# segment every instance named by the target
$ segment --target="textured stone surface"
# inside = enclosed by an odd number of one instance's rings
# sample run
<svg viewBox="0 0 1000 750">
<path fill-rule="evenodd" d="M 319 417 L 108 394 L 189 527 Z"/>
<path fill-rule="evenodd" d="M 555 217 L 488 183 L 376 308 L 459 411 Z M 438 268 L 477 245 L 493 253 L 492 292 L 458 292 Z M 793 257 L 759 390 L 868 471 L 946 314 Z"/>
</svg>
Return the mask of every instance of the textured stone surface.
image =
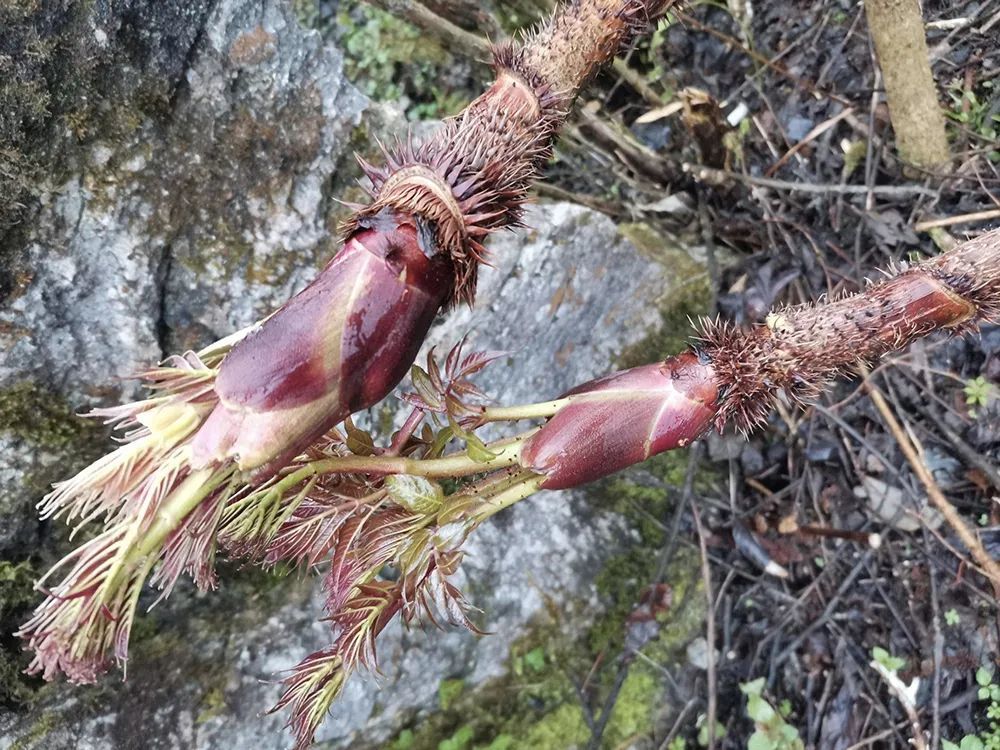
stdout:
<svg viewBox="0 0 1000 750">
<path fill-rule="evenodd" d="M 78 166 L 46 188 L 22 235 L 28 273 L 0 310 L 0 470 L 0 557 L 16 560 L 39 544 L 48 551 L 54 535 L 32 521 L 31 508 L 45 483 L 68 473 L 102 446 L 70 416 L 70 406 L 114 402 L 135 392 L 117 379 L 175 350 L 201 345 L 256 319 L 303 285 L 332 251 L 332 201 L 357 123 L 386 120 L 341 75 L 341 53 L 299 27 L 285 3 L 226 0 L 214 5 L 193 4 L 188 17 L 142 16 L 150 30 L 134 57 L 137 68 L 171 82 L 168 117 L 140 116 L 125 137 L 90 142 Z M 97 687 L 48 686 L 30 709 L 0 710 L 0 748 L 279 748 L 288 746 L 281 715 L 258 716 L 277 697 L 277 686 L 266 681 L 327 642 L 327 627 L 316 621 L 321 599 L 314 581 L 230 571 L 216 595 L 200 596 L 184 586 L 137 625 L 127 684 L 110 677 Z M 583 208 L 560 204 L 535 207 L 526 218 L 533 230 L 497 236 L 491 245 L 497 267 L 483 271 L 477 310 L 456 309 L 430 335 L 442 354 L 466 333 L 472 347 L 508 350 L 509 356 L 489 367 L 478 382 L 501 403 L 543 400 L 614 367 L 618 355 L 661 325 L 659 304 L 701 273 L 680 251 L 663 251 L 658 261 L 640 254 L 607 219 Z M 551 598 L 582 623 L 593 616 L 595 573 L 629 531 L 622 518 L 592 507 L 582 493 L 542 494 L 502 515 L 476 533 L 462 576 L 491 636 L 391 628 L 381 644 L 381 691 L 371 677 L 354 679 L 319 735 L 333 747 L 386 738 L 413 714 L 434 709 L 440 680 L 457 677 L 475 685 L 505 672 L 509 648 Z M 124 25 L 99 25 L 91 27 L 104 44 L 125 43 Z M 382 423 L 383 408 L 398 420 L 399 404 L 377 407 L 371 422 Z M 42 420 L 35 419 L 40 396 L 50 403 Z"/>
<path fill-rule="evenodd" d="M 179 16 L 139 3 L 118 19 L 94 16 L 92 34 L 103 42 L 111 59 L 129 53 L 143 73 L 126 68 L 119 73 L 137 84 L 154 79 L 170 91 L 170 113 L 155 118 L 137 110 L 128 132 L 94 140 L 76 156 L 78 169 L 65 180 L 41 187 L 38 207 L 13 254 L 23 259 L 19 288 L 0 309 L 0 415 L 4 415 L 3 392 L 28 383 L 77 408 L 135 394 L 133 383 L 119 379 L 173 351 L 201 345 L 256 320 L 304 285 L 331 253 L 330 189 L 339 167 L 353 165 L 349 140 L 368 103 L 342 76 L 342 54 L 299 26 L 287 3 L 225 0 L 210 10 L 196 3 Z M 30 478 L 33 490 L 58 476 L 49 471 L 53 446 L 28 440 L 39 456 L 12 466 L 6 458 L 13 451 L 30 454 L 22 437 L 0 424 L 0 509 L 12 515 L 31 505 L 23 487 Z M 17 535 L 0 531 L 0 551 L 17 546 Z M 145 31 L 138 42 L 129 32 L 137 22 Z M 116 100 L 108 104 L 126 110 L 131 103 Z"/>
</svg>

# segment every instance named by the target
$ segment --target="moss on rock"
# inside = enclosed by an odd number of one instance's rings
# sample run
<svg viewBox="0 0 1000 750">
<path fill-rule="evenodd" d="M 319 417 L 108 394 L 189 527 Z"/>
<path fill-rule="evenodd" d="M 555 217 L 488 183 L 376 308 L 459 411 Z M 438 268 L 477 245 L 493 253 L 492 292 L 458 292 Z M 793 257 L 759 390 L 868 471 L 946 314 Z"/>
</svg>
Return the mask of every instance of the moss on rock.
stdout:
<svg viewBox="0 0 1000 750">
<path fill-rule="evenodd" d="M 11 746 L 10 750 L 32 750 L 36 748 L 44 747 L 44 739 L 63 723 L 63 719 L 53 712 L 43 712 L 33 723 L 25 734 L 17 739 Z"/>
<path fill-rule="evenodd" d="M 65 402 L 53 396 L 32 381 L 22 381 L 0 391 L 0 436 L 13 438 L 12 446 L 24 445 L 32 457 L 0 495 L 0 522 L 3 526 L 0 544 L 6 553 L 15 555 L 14 559 L 0 559 L 0 705 L 13 706 L 22 705 L 32 700 L 39 683 L 21 673 L 28 661 L 13 633 L 27 615 L 37 598 L 32 586 L 39 573 L 32 558 L 16 556 L 31 554 L 31 542 L 37 535 L 37 522 L 32 503 L 67 467 L 74 467 L 88 460 L 99 451 L 101 430 L 76 416 Z"/>
<path fill-rule="evenodd" d="M 0 37 L 0 195 L 11 198 L 0 203 L 0 231 L 15 224 L 23 213 L 33 187 L 52 156 L 54 142 L 63 140 L 56 132 L 58 123 L 69 125 L 82 117 L 81 107 L 86 105 L 75 96 L 86 84 L 93 55 L 92 42 L 84 39 L 82 23 L 87 3 L 77 3 L 70 9 L 34 0 L 17 0 L 0 5 L 0 27 L 5 31 Z"/>
<path fill-rule="evenodd" d="M 0 496 L 0 519 L 9 524 L 11 514 L 20 517 L 20 525 L 24 525 L 24 514 L 33 514 L 27 506 L 49 489 L 52 482 L 69 475 L 100 455 L 105 445 L 105 431 L 98 423 L 88 421 L 75 414 L 66 402 L 32 381 L 22 381 L 0 390 L 0 436 L 6 435 L 30 447 L 31 459 L 21 466 L 20 490 Z"/>
<path fill-rule="evenodd" d="M 14 562 L 0 560 L 0 655 L 0 706 L 16 706 L 26 704 L 34 694 L 35 681 L 25 677 L 22 672 L 28 662 L 17 646 L 12 632 L 35 599 L 33 585 L 37 574 L 32 564 L 27 561 Z"/>
<path fill-rule="evenodd" d="M 711 297 L 710 279 L 704 266 L 693 258 L 682 245 L 665 237 L 646 223 L 620 224 L 619 230 L 642 254 L 668 267 L 675 283 L 657 303 L 661 317 L 661 324 L 657 326 L 645 337 L 620 355 L 618 363 L 623 369 L 657 361 L 681 351 L 688 345 L 692 332 L 690 321 L 707 313 Z"/>
<path fill-rule="evenodd" d="M 40 448 L 58 450 L 92 440 L 103 432 L 100 428 L 76 415 L 66 402 L 31 381 L 21 381 L 0 391 L 0 431 L 5 431 Z"/>
<path fill-rule="evenodd" d="M 520 736 L 523 741 L 520 747 L 550 748 L 554 750 L 579 746 L 586 742 L 590 735 L 581 706 L 574 703 L 564 703 L 538 720 L 529 724 Z"/>
<path fill-rule="evenodd" d="M 454 81 L 456 71 L 468 66 L 466 62 L 458 61 L 438 42 L 409 23 L 383 10 L 363 5 L 353 10 L 340 12 L 337 17 L 338 41 L 344 51 L 348 76 L 371 98 L 382 101 L 408 100 L 407 115 L 412 119 L 436 119 L 456 113 L 475 93 L 471 79 Z M 458 89 L 448 85 L 448 81 L 460 84 Z"/>
<path fill-rule="evenodd" d="M 193 42 L 201 24 L 184 22 L 207 12 L 208 0 L 196 0 L 189 5 L 136 1 L 122 24 L 109 22 L 106 8 L 90 0 L 73 3 L 51 3 L 38 0 L 16 0 L 0 4 L 0 155 L 0 275 L 0 301 L 21 292 L 25 285 L 19 281 L 27 273 L 24 242 L 32 222 L 26 220 L 44 192 L 61 183 L 78 168 L 81 148 L 98 139 L 112 143 L 135 131 L 147 113 L 164 118 L 186 61 L 185 51 Z"/>
</svg>

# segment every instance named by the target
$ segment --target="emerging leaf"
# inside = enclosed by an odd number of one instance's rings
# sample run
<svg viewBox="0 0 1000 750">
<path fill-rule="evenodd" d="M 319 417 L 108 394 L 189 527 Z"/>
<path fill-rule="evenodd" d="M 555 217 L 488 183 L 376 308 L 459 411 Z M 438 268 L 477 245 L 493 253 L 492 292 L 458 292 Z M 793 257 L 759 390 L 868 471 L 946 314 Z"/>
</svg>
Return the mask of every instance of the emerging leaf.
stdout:
<svg viewBox="0 0 1000 750">
<path fill-rule="evenodd" d="M 111 655 L 124 668 L 129 636 L 139 596 L 146 578 L 160 564 L 153 577 L 166 596 L 182 572 L 190 573 L 205 588 L 214 583 L 213 562 L 219 511 L 232 488 L 232 467 L 171 476 L 173 483 L 163 498 L 151 492 L 145 498 L 155 504 L 151 507 L 139 507 L 109 526 L 105 531 L 67 556 L 43 577 L 38 586 L 62 567 L 72 565 L 62 582 L 54 587 L 17 634 L 36 653 L 28 671 L 41 674 L 49 681 L 61 671 L 73 682 L 92 683 L 108 668 Z"/>
<path fill-rule="evenodd" d="M 503 356 L 506 352 L 494 351 L 473 352 L 463 357 L 462 353 L 466 340 L 464 339 L 451 349 L 447 356 L 443 376 L 432 347 L 427 356 L 427 370 L 414 366 L 411 371 L 411 379 L 416 392 L 404 395 L 404 400 L 427 412 L 446 415 L 451 423 L 464 421 L 479 413 L 482 403 L 486 401 L 486 395 L 471 382 L 470 378 L 496 359 Z"/>
<path fill-rule="evenodd" d="M 189 352 L 182 357 L 172 357 L 162 366 L 137 375 L 159 396 L 115 407 L 93 410 L 87 416 L 102 419 L 123 435 L 122 446 L 93 463 L 69 480 L 56 484 L 40 505 L 41 518 L 63 518 L 79 527 L 101 516 L 109 520 L 120 511 L 128 498 L 142 497 L 141 504 L 154 506 L 173 485 L 178 469 L 186 465 L 186 445 L 214 406 L 213 387 L 216 371 L 206 366 L 198 354 Z"/>
<path fill-rule="evenodd" d="M 428 515 L 438 511 L 444 499 L 444 492 L 439 484 L 423 477 L 407 475 L 391 475 L 385 479 L 385 487 L 391 499 L 404 508 L 420 515 Z"/>
</svg>

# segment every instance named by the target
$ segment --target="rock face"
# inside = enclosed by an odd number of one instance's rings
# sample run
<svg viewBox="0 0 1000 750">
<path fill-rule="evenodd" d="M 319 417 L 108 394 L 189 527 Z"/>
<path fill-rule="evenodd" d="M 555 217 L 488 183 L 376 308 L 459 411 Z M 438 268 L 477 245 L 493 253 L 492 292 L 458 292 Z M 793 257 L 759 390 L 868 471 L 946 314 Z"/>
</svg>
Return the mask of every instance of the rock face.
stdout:
<svg viewBox="0 0 1000 750">
<path fill-rule="evenodd" d="M 133 385 L 120 379 L 171 352 L 199 345 L 252 322 L 302 287 L 332 252 L 329 188 L 341 165 L 351 165 L 350 137 L 368 103 L 343 77 L 340 53 L 300 27 L 287 3 L 229 0 L 210 7 L 196 3 L 175 18 L 157 2 L 137 3 L 114 17 L 95 16 L 79 23 L 96 53 L 133 62 L 116 73 L 136 85 L 166 91 L 168 113 L 152 117 L 128 99 L 110 101 L 127 130 L 95 139 L 73 155 L 74 169 L 63 181 L 42 186 L 27 230 L 5 239 L 5 255 L 18 259 L 18 283 L 0 311 L 0 394 L 27 383 L 76 407 L 135 394 Z M 42 439 L 36 458 L 0 472 L 0 508 L 12 513 L 26 506 L 17 487 L 29 478 L 35 490 L 56 476 L 45 467 L 59 458 Z M 31 421 L 14 403 L 0 395 L 0 421 Z M 25 452 L 15 436 L 0 430 L 0 450 Z M 19 530 L 0 532 L 0 552 L 17 544 Z M 137 24 L 144 30 L 141 43 L 134 39 Z"/>
<path fill-rule="evenodd" d="M 38 194 L 16 236 L 7 236 L 4 257 L 17 259 L 0 313 L 0 567 L 34 555 L 49 559 L 59 537 L 34 521 L 32 508 L 47 482 L 66 476 L 105 448 L 101 433 L 73 419 L 72 409 L 136 395 L 133 385 L 117 380 L 173 351 L 205 344 L 257 319 L 304 285 L 333 250 L 332 195 L 342 186 L 354 128 L 385 118 L 343 78 L 341 53 L 298 25 L 288 4 L 277 1 L 193 3 L 173 16 L 151 0 L 104 17 L 103 5 L 77 24 L 99 54 L 132 61 L 120 74 L 168 92 L 160 115 L 137 107 L 127 126 L 105 139 L 97 133 Z M 216 595 L 200 596 L 183 587 L 138 624 L 128 682 L 81 688 L 45 686 L 31 705 L 0 710 L 0 748 L 279 748 L 288 746 L 281 715 L 258 716 L 278 696 L 273 675 L 328 642 L 328 629 L 316 621 L 322 598 L 314 581 L 229 571 Z M 468 333 L 471 347 L 510 351 L 479 378 L 481 386 L 503 404 L 543 400 L 614 367 L 618 355 L 661 325 L 660 303 L 686 284 L 697 283 L 702 271 L 681 251 L 667 252 L 667 263 L 643 256 L 607 219 L 583 208 L 560 204 L 535 207 L 526 218 L 533 230 L 496 237 L 491 246 L 496 267 L 483 272 L 476 310 L 456 309 L 435 327 L 430 338 L 443 352 Z M 510 647 L 551 598 L 583 622 L 595 615 L 594 577 L 617 544 L 631 533 L 623 518 L 594 507 L 583 493 L 544 493 L 498 517 L 473 539 L 464 569 L 465 587 L 493 636 L 391 628 L 380 647 L 384 679 L 354 678 L 319 737 L 337 747 L 389 738 L 409 716 L 434 709 L 441 680 L 458 676 L 473 686 L 505 672 Z M 18 658 L 8 637 L 15 613 L 0 600 L 1 666 Z"/>
</svg>

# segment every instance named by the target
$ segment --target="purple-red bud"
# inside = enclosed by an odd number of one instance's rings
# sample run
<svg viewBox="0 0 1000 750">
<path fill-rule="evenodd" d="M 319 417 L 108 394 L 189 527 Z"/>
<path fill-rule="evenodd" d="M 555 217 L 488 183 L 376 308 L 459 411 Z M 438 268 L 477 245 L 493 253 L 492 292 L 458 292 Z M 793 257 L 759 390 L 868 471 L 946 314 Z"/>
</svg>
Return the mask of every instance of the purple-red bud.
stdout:
<svg viewBox="0 0 1000 750">
<path fill-rule="evenodd" d="M 718 390 L 711 364 L 703 363 L 694 352 L 685 352 L 661 363 L 634 368 L 597 379 L 576 388 L 564 396 L 568 402 L 523 444 L 520 463 L 545 477 L 540 487 L 548 489 L 565 489 L 604 477 L 666 450 L 683 446 L 702 435 L 711 424 L 717 410 Z"/>
<path fill-rule="evenodd" d="M 196 468 L 232 459 L 259 478 L 272 473 L 353 412 L 366 408 L 383 399 L 408 371 L 434 317 L 451 291 L 451 270 L 443 256 L 428 257 L 422 249 L 417 229 L 409 220 L 398 216 L 379 221 L 377 227 L 358 230 L 313 282 L 235 346 L 222 363 L 214 386 L 220 401 L 193 440 L 192 463 Z"/>
</svg>

